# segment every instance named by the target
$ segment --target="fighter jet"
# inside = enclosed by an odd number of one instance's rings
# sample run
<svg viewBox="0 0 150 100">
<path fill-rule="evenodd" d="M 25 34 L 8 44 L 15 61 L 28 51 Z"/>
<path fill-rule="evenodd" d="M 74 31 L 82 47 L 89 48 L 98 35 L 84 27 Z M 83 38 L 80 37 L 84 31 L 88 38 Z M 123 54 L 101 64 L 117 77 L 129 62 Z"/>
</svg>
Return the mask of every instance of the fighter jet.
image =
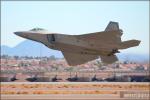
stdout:
<svg viewBox="0 0 150 100">
<path fill-rule="evenodd" d="M 123 32 L 120 28 L 119 30 L 119 26 L 118 22 L 116 22 L 110 21 L 105 30 L 100 32 L 89 33 L 80 35 L 69 35 L 57 33 L 51 33 L 44 29 L 40 28 L 35 28 L 31 30 L 27 31 L 20 31 L 14 32 L 15 34 L 24 38 L 28 39 L 42 43 L 49 48 L 57 50 L 62 51 L 63 54 L 66 60 L 70 66 L 74 66 L 86 63 L 86 62 L 97 59 L 97 58 L 101 58 L 101 61 L 104 63 L 110 64 L 115 62 L 119 60 L 118 59 L 116 55 L 114 54 L 119 53 L 119 49 L 126 49 L 131 47 L 138 46 L 140 43 L 140 41 L 135 39 L 127 41 L 121 41 L 121 37 L 123 33 Z"/>
</svg>

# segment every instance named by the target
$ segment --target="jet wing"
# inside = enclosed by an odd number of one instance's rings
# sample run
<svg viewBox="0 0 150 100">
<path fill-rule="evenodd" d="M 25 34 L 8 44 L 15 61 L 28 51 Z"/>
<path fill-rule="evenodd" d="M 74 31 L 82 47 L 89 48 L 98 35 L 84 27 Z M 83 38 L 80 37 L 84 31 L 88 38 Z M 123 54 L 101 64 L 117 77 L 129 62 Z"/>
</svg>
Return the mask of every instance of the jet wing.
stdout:
<svg viewBox="0 0 150 100">
<path fill-rule="evenodd" d="M 99 32 L 91 33 L 80 35 L 79 35 L 76 37 L 82 40 L 93 41 L 95 41 L 96 43 L 105 42 L 105 44 L 109 43 L 107 44 L 113 44 L 120 43 L 121 42 L 121 38 L 122 32 L 121 30 L 113 30 L 111 31 L 107 31 Z"/>
<path fill-rule="evenodd" d="M 98 56 L 96 55 L 82 54 L 74 53 L 62 52 L 65 58 L 69 65 L 73 66 L 83 64 L 87 62 L 98 58 Z"/>
<path fill-rule="evenodd" d="M 118 59 L 116 55 L 112 55 L 110 56 L 100 56 L 102 62 L 109 64 L 113 63 L 117 61 L 118 61 Z"/>
</svg>

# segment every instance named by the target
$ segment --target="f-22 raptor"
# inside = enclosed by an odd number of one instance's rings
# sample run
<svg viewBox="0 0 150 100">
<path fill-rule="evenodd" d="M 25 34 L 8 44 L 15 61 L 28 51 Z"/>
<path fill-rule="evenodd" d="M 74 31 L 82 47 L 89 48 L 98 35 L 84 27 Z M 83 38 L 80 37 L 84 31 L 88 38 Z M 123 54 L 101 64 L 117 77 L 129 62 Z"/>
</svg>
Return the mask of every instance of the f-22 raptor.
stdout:
<svg viewBox="0 0 150 100">
<path fill-rule="evenodd" d="M 29 31 L 20 31 L 14 32 L 16 35 L 35 41 L 42 43 L 49 48 L 62 51 L 63 54 L 66 60 L 70 66 L 74 66 L 78 65 L 83 64 L 89 61 L 94 60 L 100 57 L 102 62 L 109 64 L 116 62 L 118 59 L 116 55 L 114 54 L 119 53 L 119 49 L 126 49 L 131 47 L 138 46 L 140 43 L 140 41 L 135 39 L 127 41 L 121 41 L 121 37 L 123 33 L 123 32 L 120 28 L 119 30 L 119 26 L 118 22 L 114 22 L 110 21 L 105 30 L 100 32 L 89 33 L 80 35 L 69 35 L 57 33 L 51 33 L 44 29 L 40 28 L 35 28 Z"/>
</svg>

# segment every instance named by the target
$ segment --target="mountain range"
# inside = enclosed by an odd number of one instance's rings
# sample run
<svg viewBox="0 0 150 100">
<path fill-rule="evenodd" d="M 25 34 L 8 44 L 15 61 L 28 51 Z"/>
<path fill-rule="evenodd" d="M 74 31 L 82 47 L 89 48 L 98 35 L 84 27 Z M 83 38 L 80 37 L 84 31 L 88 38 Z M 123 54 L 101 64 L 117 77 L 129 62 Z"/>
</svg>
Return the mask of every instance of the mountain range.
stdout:
<svg viewBox="0 0 150 100">
<path fill-rule="evenodd" d="M 47 56 L 47 57 L 51 56 L 55 56 L 57 58 L 62 58 L 64 57 L 62 53 L 60 52 L 62 51 L 54 50 L 48 48 L 44 45 L 40 43 L 29 40 L 26 40 L 13 47 L 12 48 L 4 45 L 1 46 L 1 55 L 5 55 L 4 54 L 11 56 L 17 55 L 18 56 L 31 56 L 35 57 L 39 56 L 37 57 Z M 123 53 L 119 53 L 121 54 L 117 54 L 117 55 L 119 59 L 119 60 L 124 61 L 128 60 L 131 61 L 137 61 L 135 62 L 139 61 L 137 62 L 149 61 L 149 54 L 139 54 Z"/>
<path fill-rule="evenodd" d="M 1 46 L 1 53 L 2 55 L 5 54 L 12 56 L 16 55 L 19 56 L 31 56 L 36 57 L 45 56 L 49 57 L 50 56 L 55 56 L 57 58 L 62 58 L 63 56 L 61 52 L 62 51 L 58 51 L 47 48 L 46 46 L 40 43 L 29 40 L 26 40 L 20 43 L 14 47 L 13 48 L 6 46 L 5 45 Z"/>
</svg>

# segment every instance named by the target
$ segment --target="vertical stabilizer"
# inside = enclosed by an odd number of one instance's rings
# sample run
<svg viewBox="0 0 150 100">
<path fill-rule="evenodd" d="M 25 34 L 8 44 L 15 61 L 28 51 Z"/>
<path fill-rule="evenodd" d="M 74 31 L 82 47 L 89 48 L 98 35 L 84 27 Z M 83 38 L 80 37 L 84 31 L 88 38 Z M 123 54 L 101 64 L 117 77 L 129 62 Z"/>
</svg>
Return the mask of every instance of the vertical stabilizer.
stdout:
<svg viewBox="0 0 150 100">
<path fill-rule="evenodd" d="M 119 30 L 119 26 L 118 22 L 114 22 L 110 21 L 105 30 L 106 31 L 110 31 Z"/>
</svg>

